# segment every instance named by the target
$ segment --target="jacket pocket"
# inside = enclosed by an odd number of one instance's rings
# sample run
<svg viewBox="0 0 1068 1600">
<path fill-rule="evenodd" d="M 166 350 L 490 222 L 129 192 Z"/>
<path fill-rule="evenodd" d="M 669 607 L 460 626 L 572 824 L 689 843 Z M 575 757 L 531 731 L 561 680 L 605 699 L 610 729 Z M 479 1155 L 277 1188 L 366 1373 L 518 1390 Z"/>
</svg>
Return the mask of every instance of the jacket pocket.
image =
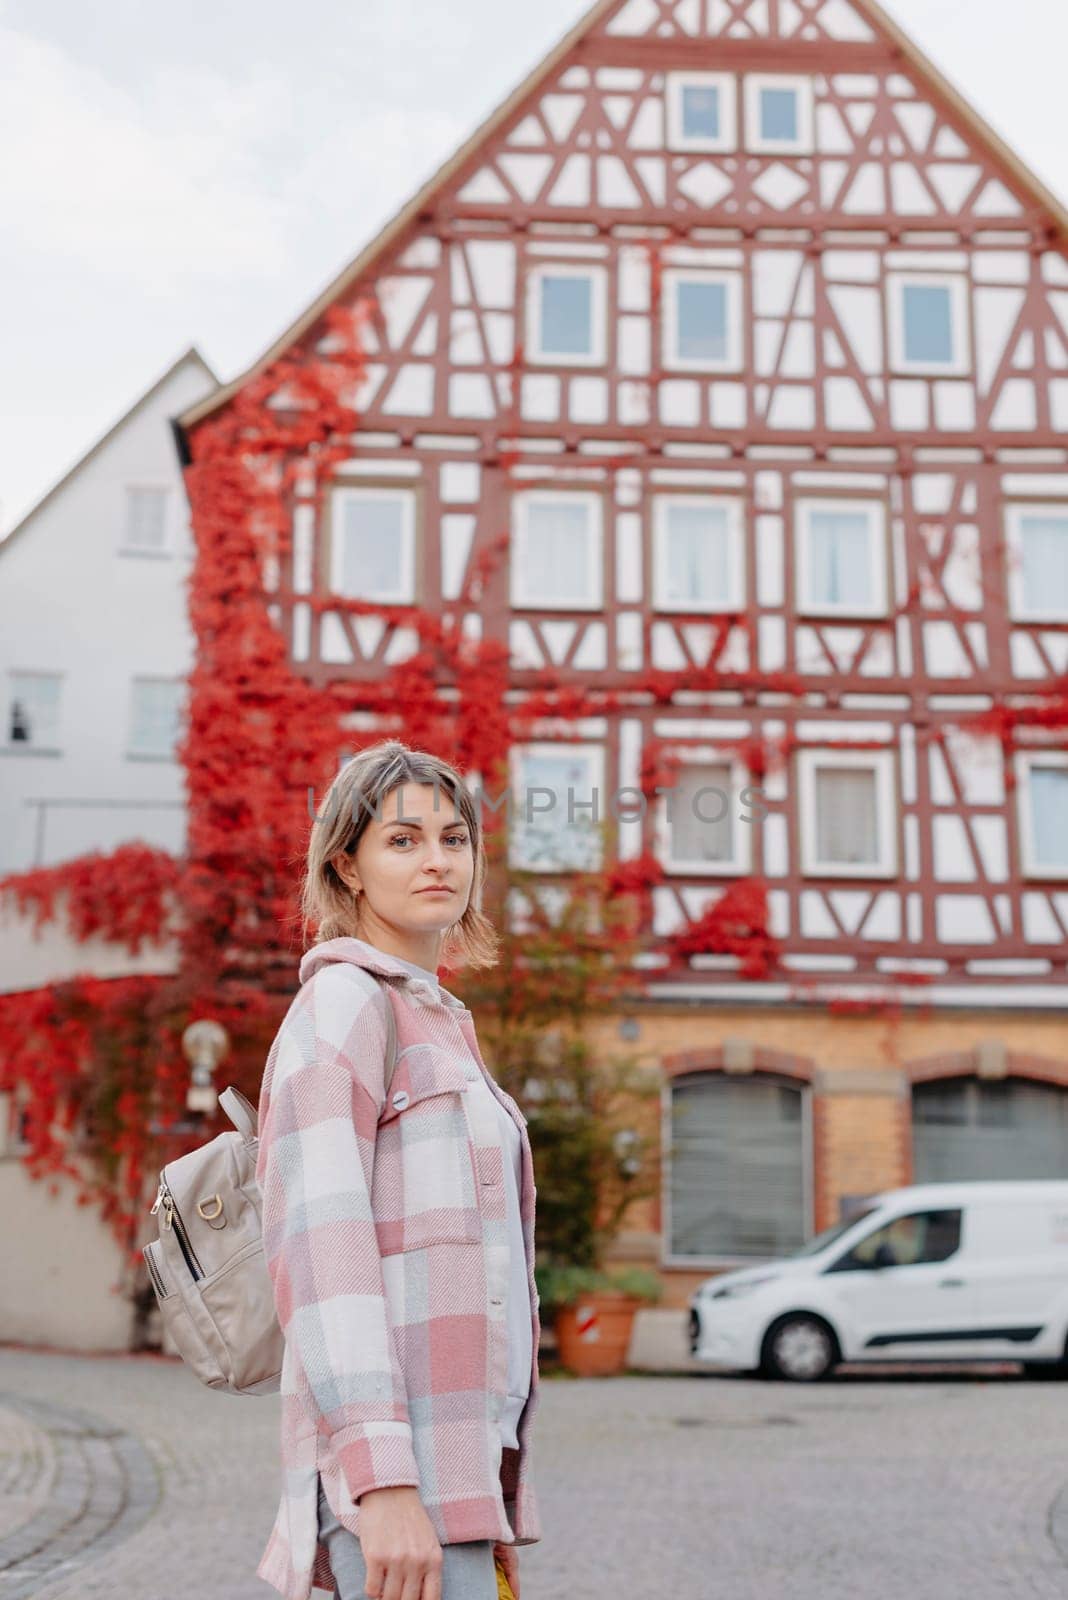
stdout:
<svg viewBox="0 0 1068 1600">
<path fill-rule="evenodd" d="M 431 1244 L 472 1243 L 482 1238 L 474 1157 L 465 1107 L 468 1080 L 460 1061 L 430 1046 L 412 1046 L 399 1059 L 377 1130 L 372 1191 L 372 1208 L 381 1255 L 425 1248 Z"/>
</svg>

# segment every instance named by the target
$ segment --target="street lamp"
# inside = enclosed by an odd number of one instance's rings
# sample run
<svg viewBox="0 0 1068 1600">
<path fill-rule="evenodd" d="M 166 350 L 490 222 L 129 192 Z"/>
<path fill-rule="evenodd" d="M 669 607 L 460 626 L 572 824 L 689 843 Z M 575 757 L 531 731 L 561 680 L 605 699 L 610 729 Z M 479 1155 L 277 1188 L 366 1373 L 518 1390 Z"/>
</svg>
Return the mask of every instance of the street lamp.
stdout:
<svg viewBox="0 0 1068 1600">
<path fill-rule="evenodd" d="M 216 1068 L 229 1051 L 230 1041 L 227 1031 L 220 1022 L 205 1018 L 191 1023 L 182 1034 L 182 1049 L 191 1066 L 191 1080 L 186 1097 L 187 1111 L 209 1114 L 215 1110 L 218 1100 L 218 1094 L 213 1081 Z"/>
</svg>

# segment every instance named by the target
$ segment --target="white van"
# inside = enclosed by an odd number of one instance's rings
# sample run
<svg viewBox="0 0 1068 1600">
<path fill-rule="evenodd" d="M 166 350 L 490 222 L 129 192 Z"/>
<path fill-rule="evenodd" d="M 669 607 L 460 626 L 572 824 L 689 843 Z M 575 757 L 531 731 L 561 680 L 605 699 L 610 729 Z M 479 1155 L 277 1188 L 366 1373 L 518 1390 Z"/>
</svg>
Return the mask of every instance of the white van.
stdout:
<svg viewBox="0 0 1068 1600">
<path fill-rule="evenodd" d="M 705 1281 L 690 1300 L 690 1346 L 695 1358 L 723 1367 L 797 1381 L 822 1379 L 840 1362 L 1019 1360 L 1037 1374 L 1068 1374 L 1068 1282 L 1068 1181 L 986 1181 L 923 1185 L 889 1191 L 872 1198 L 861 1212 L 812 1239 L 801 1251 L 787 1259 L 725 1273 Z"/>
</svg>

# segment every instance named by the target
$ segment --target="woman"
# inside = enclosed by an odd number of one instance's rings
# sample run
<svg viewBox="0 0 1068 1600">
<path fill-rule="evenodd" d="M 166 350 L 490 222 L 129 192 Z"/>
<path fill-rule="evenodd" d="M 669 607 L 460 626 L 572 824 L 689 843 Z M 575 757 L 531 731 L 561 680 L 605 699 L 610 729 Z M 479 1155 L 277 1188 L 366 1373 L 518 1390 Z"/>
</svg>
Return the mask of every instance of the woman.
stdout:
<svg viewBox="0 0 1068 1600">
<path fill-rule="evenodd" d="M 283 1492 L 276 1522 L 258 1572 L 290 1600 L 307 1600 L 313 1582 L 352 1600 L 498 1600 L 497 1562 L 519 1596 L 518 1546 L 541 1538 L 530 1473 L 530 1430 L 537 1399 L 538 1303 L 534 1280 L 534 1180 L 525 1118 L 482 1063 L 470 1012 L 436 980 L 439 962 L 456 955 L 474 969 L 494 965 L 498 939 L 479 909 L 486 864 L 478 809 L 459 774 L 444 761 L 386 740 L 352 758 L 336 776 L 310 834 L 303 894 L 305 932 L 314 920 L 318 939 L 299 964 L 301 985 L 270 1049 L 261 1093 L 259 1161 L 265 1247 L 286 1348 L 282 1380 Z M 395 1025 L 396 1062 L 390 1075 L 390 1021 Z"/>
</svg>

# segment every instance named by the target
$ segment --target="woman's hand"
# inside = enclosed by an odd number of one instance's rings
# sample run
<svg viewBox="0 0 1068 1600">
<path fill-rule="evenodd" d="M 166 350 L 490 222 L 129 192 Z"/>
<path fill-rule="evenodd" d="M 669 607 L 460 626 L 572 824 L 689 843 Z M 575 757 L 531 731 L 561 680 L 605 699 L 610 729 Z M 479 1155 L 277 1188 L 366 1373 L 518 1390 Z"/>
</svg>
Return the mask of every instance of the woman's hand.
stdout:
<svg viewBox="0 0 1068 1600">
<path fill-rule="evenodd" d="M 519 1600 L 519 1562 L 518 1547 L 511 1543 L 494 1543 L 493 1552 L 495 1558 L 500 1560 L 514 1596 L 515 1600 Z"/>
<path fill-rule="evenodd" d="M 415 1486 L 398 1486 L 366 1491 L 359 1499 L 359 1536 L 361 1551 L 367 1568 L 366 1593 L 370 1600 L 441 1600 L 442 1547 Z"/>
</svg>

